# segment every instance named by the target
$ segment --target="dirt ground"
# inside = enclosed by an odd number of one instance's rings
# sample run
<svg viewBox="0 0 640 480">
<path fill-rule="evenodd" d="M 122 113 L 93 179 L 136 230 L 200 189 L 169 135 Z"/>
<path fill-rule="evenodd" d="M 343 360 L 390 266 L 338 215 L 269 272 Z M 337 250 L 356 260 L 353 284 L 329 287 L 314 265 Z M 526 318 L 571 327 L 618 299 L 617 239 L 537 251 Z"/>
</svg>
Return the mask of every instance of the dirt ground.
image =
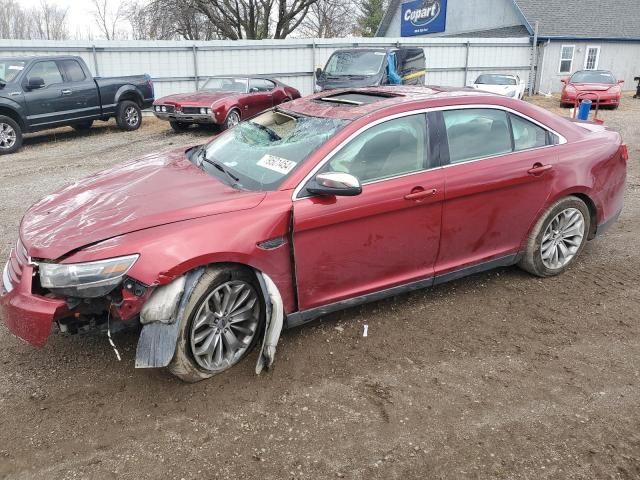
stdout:
<svg viewBox="0 0 640 480">
<path fill-rule="evenodd" d="M 255 354 L 228 373 L 194 385 L 183 384 L 164 370 L 134 370 L 133 365 L 137 337 L 133 333 L 115 336 L 124 360 L 118 362 L 104 337 L 52 337 L 44 349 L 35 350 L 12 336 L 0 325 L 0 478 L 15 479 L 443 479 L 638 479 L 640 473 L 640 101 L 626 97 L 620 110 L 602 112 L 607 125 L 621 131 L 630 148 L 629 176 L 624 213 L 606 236 L 589 243 L 576 266 L 562 276 L 541 280 L 510 267 L 328 316 L 310 326 L 283 333 L 273 371 L 259 376 L 254 375 Z M 92 172 L 151 151 L 204 141 L 210 130 L 174 135 L 166 124 L 147 117 L 138 132 L 122 133 L 111 123 L 98 125 L 85 135 L 66 129 L 29 136 L 21 153 L 0 158 L 0 258 L 5 258 L 16 238 L 19 221 L 28 206 L 47 193 Z M 553 99 L 534 99 L 566 116 Z M 366 323 L 369 336 L 361 336 Z"/>
</svg>

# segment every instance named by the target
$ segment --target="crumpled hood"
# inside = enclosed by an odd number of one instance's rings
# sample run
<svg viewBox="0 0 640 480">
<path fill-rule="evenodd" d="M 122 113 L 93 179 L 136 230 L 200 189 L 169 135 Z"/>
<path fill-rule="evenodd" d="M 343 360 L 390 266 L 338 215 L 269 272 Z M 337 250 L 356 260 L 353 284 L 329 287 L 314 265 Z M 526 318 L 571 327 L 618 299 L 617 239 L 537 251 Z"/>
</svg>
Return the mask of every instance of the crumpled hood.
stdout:
<svg viewBox="0 0 640 480">
<path fill-rule="evenodd" d="M 202 90 L 197 92 L 171 95 L 164 97 L 156 101 L 155 104 L 171 104 L 180 106 L 185 105 L 210 105 L 219 100 L 238 95 L 238 92 L 219 92 Z"/>
<path fill-rule="evenodd" d="M 579 91 L 605 91 L 615 86 L 614 84 L 584 84 L 576 83 L 578 84 L 570 83 L 570 85 Z"/>
<path fill-rule="evenodd" d="M 152 155 L 117 166 L 81 180 L 44 198 L 29 209 L 22 220 L 20 231 L 22 241 L 29 255 L 36 258 L 55 259 L 84 246 L 116 236 L 156 226 L 200 217 L 254 208 L 263 200 L 265 193 L 238 190 L 233 188 L 195 166 L 185 157 L 183 149 Z"/>
</svg>

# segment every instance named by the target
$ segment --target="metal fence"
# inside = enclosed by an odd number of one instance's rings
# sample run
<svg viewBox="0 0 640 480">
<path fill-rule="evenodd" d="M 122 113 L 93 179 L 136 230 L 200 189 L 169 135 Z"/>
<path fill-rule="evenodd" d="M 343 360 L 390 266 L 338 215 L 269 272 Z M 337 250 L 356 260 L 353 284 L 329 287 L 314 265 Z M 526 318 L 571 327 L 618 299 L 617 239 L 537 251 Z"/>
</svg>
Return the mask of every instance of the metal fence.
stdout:
<svg viewBox="0 0 640 480">
<path fill-rule="evenodd" d="M 421 47 L 425 49 L 427 70 L 426 83 L 436 85 L 465 86 L 481 73 L 495 71 L 519 75 L 527 81 L 536 76 L 532 67 L 533 50 L 528 38 L 397 38 L 297 39 L 248 41 L 209 41 L 205 42 L 175 41 L 36 41 L 0 40 L 0 56 L 51 55 L 81 55 L 96 76 L 116 76 L 148 73 L 153 77 L 157 97 L 196 90 L 208 76 L 230 74 L 269 74 L 297 88 L 304 94 L 312 93 L 314 85 L 313 73 L 318 66 L 324 66 L 332 52 L 339 48 L 397 46 Z"/>
</svg>

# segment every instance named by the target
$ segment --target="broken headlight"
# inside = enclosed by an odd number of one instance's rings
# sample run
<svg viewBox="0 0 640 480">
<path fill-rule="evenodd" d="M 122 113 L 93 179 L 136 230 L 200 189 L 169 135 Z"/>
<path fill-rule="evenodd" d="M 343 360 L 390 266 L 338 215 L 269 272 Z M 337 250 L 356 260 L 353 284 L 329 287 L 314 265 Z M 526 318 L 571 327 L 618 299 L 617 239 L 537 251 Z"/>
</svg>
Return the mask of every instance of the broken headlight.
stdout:
<svg viewBox="0 0 640 480">
<path fill-rule="evenodd" d="M 138 255 L 131 255 L 92 262 L 71 264 L 51 263 L 42 262 L 38 264 L 41 286 L 61 295 L 85 298 L 94 298 L 106 295 L 118 285 L 123 277 L 138 259 Z"/>
</svg>

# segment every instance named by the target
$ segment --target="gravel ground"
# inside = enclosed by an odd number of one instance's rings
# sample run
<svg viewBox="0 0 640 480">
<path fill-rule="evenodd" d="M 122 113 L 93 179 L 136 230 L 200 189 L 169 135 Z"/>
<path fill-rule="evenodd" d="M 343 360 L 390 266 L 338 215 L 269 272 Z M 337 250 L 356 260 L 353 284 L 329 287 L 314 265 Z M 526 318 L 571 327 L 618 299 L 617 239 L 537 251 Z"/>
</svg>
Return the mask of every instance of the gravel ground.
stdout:
<svg viewBox="0 0 640 480">
<path fill-rule="evenodd" d="M 260 376 L 254 376 L 255 353 L 230 372 L 198 384 L 185 385 L 163 370 L 134 370 L 135 333 L 115 336 L 124 360 L 118 362 L 104 337 L 52 337 L 44 349 L 34 350 L 0 328 L 0 479 L 266 479 L 305 478 L 389 479 L 438 478 L 571 479 L 640 478 L 640 251 L 637 246 L 640 235 L 640 101 L 627 97 L 619 110 L 601 112 L 607 125 L 621 131 L 630 148 L 629 176 L 624 213 L 607 235 L 589 243 L 577 264 L 563 276 L 541 280 L 514 268 L 498 270 L 325 317 L 311 326 L 283 333 L 274 370 Z M 19 154 L 0 157 L 0 257 L 5 258 L 16 237 L 19 220 L 29 205 L 50 191 L 95 171 L 148 152 L 203 141 L 212 132 L 199 130 L 177 135 L 156 119 L 146 118 L 141 130 L 123 134 L 111 123 L 98 125 L 85 135 L 66 128 L 30 136 Z M 566 116 L 554 99 L 537 98 L 533 100 Z M 364 323 L 369 327 L 369 337 L 362 337 Z"/>
</svg>

